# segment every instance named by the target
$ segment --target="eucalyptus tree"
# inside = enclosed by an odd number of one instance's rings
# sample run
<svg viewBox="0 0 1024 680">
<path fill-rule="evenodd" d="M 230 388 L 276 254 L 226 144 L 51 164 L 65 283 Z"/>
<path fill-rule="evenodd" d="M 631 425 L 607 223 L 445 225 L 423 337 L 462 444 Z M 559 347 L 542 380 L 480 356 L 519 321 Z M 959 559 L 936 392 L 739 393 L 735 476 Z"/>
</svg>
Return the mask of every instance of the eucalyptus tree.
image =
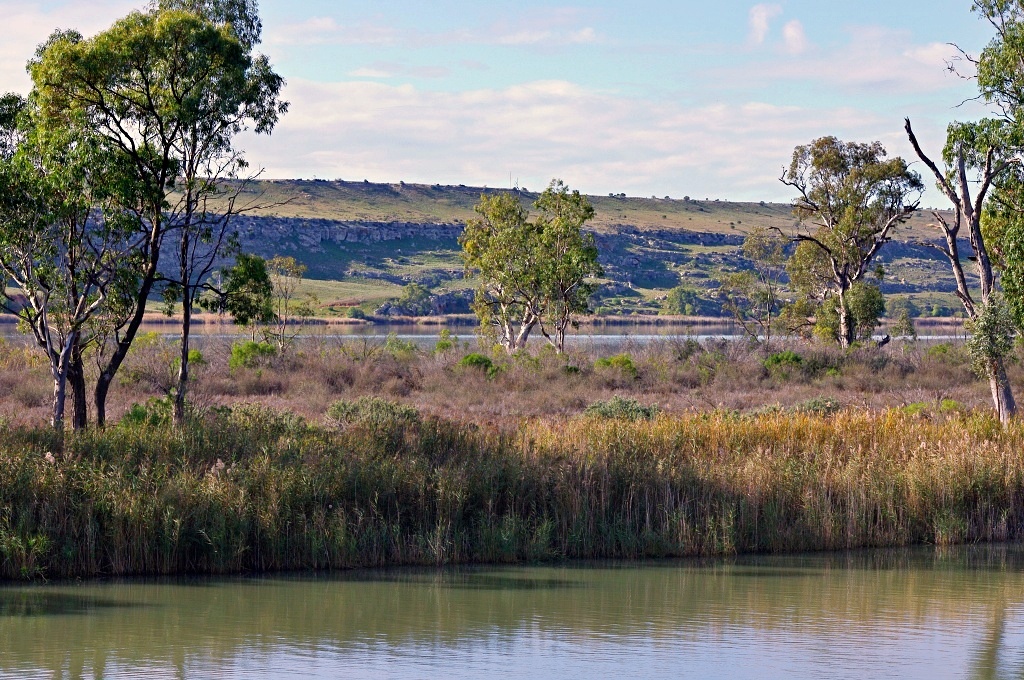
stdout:
<svg viewBox="0 0 1024 680">
<path fill-rule="evenodd" d="M 225 214 L 234 211 L 232 196 L 223 197 L 223 180 L 233 178 L 246 164 L 233 146 L 234 135 L 250 127 L 258 133 L 269 133 L 288 106 L 278 98 L 283 82 L 263 56 L 253 57 L 252 48 L 259 36 L 258 22 L 246 24 L 222 8 L 255 7 L 254 3 L 196 3 L 180 8 L 184 3 L 157 3 L 147 12 L 134 12 L 89 40 L 74 32 L 55 33 L 28 66 L 34 82 L 33 99 L 39 103 L 42 128 L 60 129 L 80 119 L 127 159 L 137 191 L 123 209 L 134 217 L 140 239 L 135 283 L 122 323 L 113 330 L 109 354 L 100 353 L 100 371 L 94 393 L 97 422 L 104 425 L 106 394 L 140 327 L 148 300 L 161 280 L 175 287 L 183 303 L 182 355 L 175 401 L 175 420 L 182 419 L 188 375 L 188 328 L 201 283 L 229 238 Z M 161 250 L 170 236 L 177 236 L 177 275 L 162 275 L 160 265 Z M 218 199 L 220 213 L 209 206 Z"/>
<path fill-rule="evenodd" d="M 480 217 L 469 221 L 459 241 L 463 249 L 462 256 L 467 269 L 479 272 L 479 282 L 473 306 L 483 328 L 495 335 L 497 340 L 509 354 L 525 348 L 530 335 L 539 321 L 541 311 L 539 266 L 536 260 L 537 254 L 534 244 L 539 236 L 537 226 L 528 221 L 528 212 L 521 204 L 517 196 L 509 191 L 482 196 L 475 210 Z"/>
<path fill-rule="evenodd" d="M 973 333 L 968 345 L 976 370 L 989 381 L 993 402 L 1000 421 L 1007 422 L 1016 414 L 1016 402 L 1005 370 L 1005 358 L 1012 348 L 1013 335 L 1024 319 L 1024 234 L 1021 224 L 1024 205 L 1020 199 L 1022 134 L 1024 130 L 1024 5 L 1018 0 L 976 0 L 972 9 L 992 26 L 996 34 L 977 59 L 965 54 L 975 68 L 980 99 L 992 107 L 994 116 L 974 122 L 954 122 L 948 126 L 946 141 L 941 154 L 941 166 L 923 150 L 908 118 L 904 127 L 914 151 L 936 180 L 936 185 L 954 207 L 950 220 L 936 210 L 933 214 L 945 244 L 938 246 L 950 263 L 958 295 L 968 318 L 968 329 Z M 970 242 L 972 264 L 979 281 L 978 290 L 970 290 L 959 246 L 963 230 Z"/>
<path fill-rule="evenodd" d="M 593 237 L 581 229 L 594 215 L 593 206 L 577 191 L 570 191 L 561 180 L 554 180 L 534 204 L 540 213 L 533 222 L 515 194 L 508 192 L 482 196 L 476 210 L 481 217 L 470 221 L 460 239 L 467 268 L 479 272 L 480 282 L 473 307 L 483 327 L 493 332 L 509 354 L 524 349 L 533 329 L 538 329 L 559 354 L 563 352 L 566 333 L 578 314 L 586 311 L 589 297 L 593 290 L 587 279 L 602 274 Z"/>
<path fill-rule="evenodd" d="M 798 244 L 792 264 L 799 264 L 816 284 L 805 288 L 823 306 L 831 306 L 838 318 L 838 343 L 847 348 L 855 338 L 855 325 L 852 319 L 848 297 L 852 287 L 863 279 L 879 250 L 889 241 L 892 228 L 909 218 L 918 207 L 917 198 L 923 188 L 919 175 L 910 169 L 902 158 L 887 159 L 884 147 L 878 142 L 867 144 L 843 142 L 834 137 L 823 137 L 795 149 L 790 164 L 779 180 L 799 192 L 792 209 L 799 220 L 813 223 L 813 232 L 796 234 Z M 803 275 L 790 266 L 791 274 Z"/>
<path fill-rule="evenodd" d="M 536 245 L 541 254 L 537 259 L 540 270 L 541 297 L 542 301 L 539 327 L 542 334 L 560 355 L 564 350 L 566 333 L 570 326 L 577 327 L 577 315 L 588 312 L 589 299 L 596 287 L 587 280 L 603 275 L 593 234 L 583 231 L 584 225 L 595 216 L 595 211 L 588 199 L 576 190 L 571 191 L 561 180 L 554 180 L 534 204 L 540 213 L 536 220 L 539 241 Z"/>
<path fill-rule="evenodd" d="M 752 264 L 748 269 L 725 276 L 722 282 L 722 292 L 725 297 L 724 309 L 731 313 L 746 335 L 756 342 L 764 341 L 765 346 L 770 346 L 773 332 L 778 322 L 778 314 L 781 303 L 781 292 L 786 270 L 786 255 L 785 251 L 787 240 L 779 230 L 762 227 L 754 227 L 745 238 L 741 249 L 742 255 Z"/>
<path fill-rule="evenodd" d="M 86 394 L 83 352 L 97 342 L 115 311 L 126 282 L 125 272 L 133 265 L 132 223 L 123 219 L 118 208 L 132 187 L 121 155 L 105 146 L 103 140 L 79 125 L 46 131 L 35 126 L 32 105 L 6 96 L 7 109 L 18 108 L 17 119 L 5 114 L 0 122 L 0 136 L 6 140 L 0 158 L 0 307 L 19 318 L 47 357 L 53 382 L 51 422 L 56 429 L 63 430 L 67 384 L 71 384 L 74 408 L 73 426 L 79 430 L 87 425 Z M 14 300 L 2 290 L 10 284 L 21 294 Z"/>
</svg>

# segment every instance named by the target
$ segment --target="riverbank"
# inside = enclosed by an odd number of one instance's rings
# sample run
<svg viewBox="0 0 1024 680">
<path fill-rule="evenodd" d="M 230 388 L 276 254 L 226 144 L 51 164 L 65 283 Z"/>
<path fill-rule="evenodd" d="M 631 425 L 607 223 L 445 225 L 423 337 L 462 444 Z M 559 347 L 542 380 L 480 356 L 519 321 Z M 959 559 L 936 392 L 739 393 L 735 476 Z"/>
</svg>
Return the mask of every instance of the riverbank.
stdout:
<svg viewBox="0 0 1024 680">
<path fill-rule="evenodd" d="M 406 406 L 367 401 L 342 403 L 320 425 L 257 405 L 211 410 L 178 433 L 161 423 L 161 413 L 141 410 L 109 430 L 66 435 L 62 449 L 55 435 L 42 427 L 0 429 L 0 578 L 17 579 L 247 572 L 460 563 L 499 563 L 577 558 L 636 558 L 778 552 L 1014 540 L 1024 535 L 1024 426 L 1002 429 L 988 416 L 956 413 L 926 419 L 903 412 L 776 413 L 742 416 L 719 412 L 635 422 L 598 416 L 531 421 L 512 428 L 425 418 Z"/>
</svg>

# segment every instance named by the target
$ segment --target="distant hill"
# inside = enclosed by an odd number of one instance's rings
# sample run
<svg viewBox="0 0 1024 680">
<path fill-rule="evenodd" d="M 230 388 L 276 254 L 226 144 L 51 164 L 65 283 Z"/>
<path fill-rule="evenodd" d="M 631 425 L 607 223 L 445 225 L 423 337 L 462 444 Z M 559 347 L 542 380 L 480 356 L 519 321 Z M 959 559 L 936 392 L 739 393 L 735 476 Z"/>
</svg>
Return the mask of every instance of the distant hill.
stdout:
<svg viewBox="0 0 1024 680">
<path fill-rule="evenodd" d="M 334 180 L 264 180 L 251 184 L 240 199 L 239 204 L 255 206 L 252 215 L 364 222 L 461 223 L 476 216 L 473 209 L 483 193 L 513 191 L 521 196 L 523 204 L 529 207 L 541 195 L 534 191 L 452 185 L 392 184 Z M 712 233 L 744 232 L 754 225 L 792 229 L 797 225 L 789 203 L 737 202 L 689 197 L 629 197 L 619 193 L 613 196 L 588 196 L 597 214 L 591 225 L 596 231 L 614 231 L 623 225 L 643 229 L 676 229 Z M 929 213 L 920 210 L 900 232 L 900 238 L 933 238 L 936 234 L 926 226 L 934 220 Z"/>
<path fill-rule="evenodd" d="M 428 287 L 439 301 L 438 311 L 465 310 L 472 282 L 464 280 L 457 238 L 483 193 L 511 190 L 477 187 L 314 180 L 265 180 L 248 185 L 237 203 L 247 211 L 237 222 L 244 249 L 270 257 L 276 254 L 292 255 L 310 267 L 308 288 L 320 298 L 325 313 L 341 313 L 355 303 L 370 311 L 401 294 L 401 287 L 413 281 Z M 596 234 L 607 279 L 594 304 L 605 314 L 657 313 L 669 288 L 685 284 L 713 299 L 720 275 L 750 266 L 738 252 L 744 236 L 752 226 L 776 227 L 790 234 L 799 227 L 788 204 L 697 199 L 689 197 L 590 196 L 597 215 L 589 226 Z M 894 242 L 882 250 L 880 261 L 887 271 L 883 293 L 908 296 L 921 310 L 944 313 L 956 309 L 952 279 L 939 254 L 916 243 L 937 239 L 931 214 L 920 210 L 894 233 Z M 540 193 L 513 189 L 530 208 Z"/>
</svg>

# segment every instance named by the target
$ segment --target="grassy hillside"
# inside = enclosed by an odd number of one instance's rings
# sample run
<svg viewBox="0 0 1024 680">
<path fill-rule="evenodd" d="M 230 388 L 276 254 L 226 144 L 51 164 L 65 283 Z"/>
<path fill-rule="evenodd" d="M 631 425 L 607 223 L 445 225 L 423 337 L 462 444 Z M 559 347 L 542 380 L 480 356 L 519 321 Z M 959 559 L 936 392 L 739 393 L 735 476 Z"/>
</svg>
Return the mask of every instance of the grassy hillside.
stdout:
<svg viewBox="0 0 1024 680">
<path fill-rule="evenodd" d="M 456 229 L 430 235 L 415 228 L 400 238 L 351 240 L 328 233 L 334 224 L 361 225 L 371 232 L 385 224 L 458 225 L 472 218 L 481 193 L 499 190 L 478 187 L 309 180 L 267 180 L 247 186 L 239 203 L 264 226 L 251 231 L 243 247 L 267 256 L 278 254 L 292 255 L 309 266 L 307 289 L 318 296 L 324 315 L 341 313 L 354 304 L 368 311 L 400 295 L 402 286 L 414 281 L 439 294 L 473 286 L 463 278 Z M 799 227 L 789 204 L 614 195 L 590 197 L 597 214 L 590 226 L 596 232 L 609 287 L 597 304 L 603 314 L 657 313 L 668 290 L 680 283 L 706 293 L 715 289 L 723 275 L 749 265 L 738 255 L 743 236 L 754 226 L 774 227 L 793 234 Z M 930 212 L 919 211 L 893 234 L 895 240 L 879 257 L 888 275 L 882 290 L 888 295 L 906 295 L 924 311 L 946 313 L 958 308 L 947 264 L 933 251 L 913 244 L 937 238 Z M 519 190 L 523 205 L 531 207 L 539 193 Z"/>
<path fill-rule="evenodd" d="M 501 189 L 475 187 L 410 184 L 381 184 L 365 182 L 314 180 L 266 180 L 254 183 L 246 188 L 240 204 L 250 206 L 254 215 L 352 221 L 463 222 L 474 217 L 473 207 L 478 203 L 482 193 Z M 620 196 L 589 196 L 596 212 L 592 225 L 596 231 L 614 231 L 625 225 L 645 230 L 677 229 L 710 233 L 744 233 L 754 225 L 792 229 L 798 226 L 788 203 L 737 202 L 678 197 L 628 197 Z M 928 238 L 936 236 L 927 226 L 933 219 L 929 213 L 920 210 L 900 231 L 899 238 Z M 524 205 L 531 206 L 540 193 L 520 190 Z"/>
</svg>

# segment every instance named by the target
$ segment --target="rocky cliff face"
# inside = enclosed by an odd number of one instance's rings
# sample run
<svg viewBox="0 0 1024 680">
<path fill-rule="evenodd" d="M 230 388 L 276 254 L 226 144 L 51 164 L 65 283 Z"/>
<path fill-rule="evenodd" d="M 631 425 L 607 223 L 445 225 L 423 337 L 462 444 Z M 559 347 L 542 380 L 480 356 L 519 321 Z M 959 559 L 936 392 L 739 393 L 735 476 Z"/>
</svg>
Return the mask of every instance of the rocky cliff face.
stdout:
<svg viewBox="0 0 1024 680">
<path fill-rule="evenodd" d="M 296 218 L 258 217 L 242 215 L 233 220 L 244 250 L 259 252 L 276 247 L 278 251 L 284 249 L 323 252 L 325 244 L 341 245 L 348 244 L 368 244 L 408 239 L 455 240 L 462 233 L 463 225 L 459 223 L 362 222 Z"/>
</svg>

